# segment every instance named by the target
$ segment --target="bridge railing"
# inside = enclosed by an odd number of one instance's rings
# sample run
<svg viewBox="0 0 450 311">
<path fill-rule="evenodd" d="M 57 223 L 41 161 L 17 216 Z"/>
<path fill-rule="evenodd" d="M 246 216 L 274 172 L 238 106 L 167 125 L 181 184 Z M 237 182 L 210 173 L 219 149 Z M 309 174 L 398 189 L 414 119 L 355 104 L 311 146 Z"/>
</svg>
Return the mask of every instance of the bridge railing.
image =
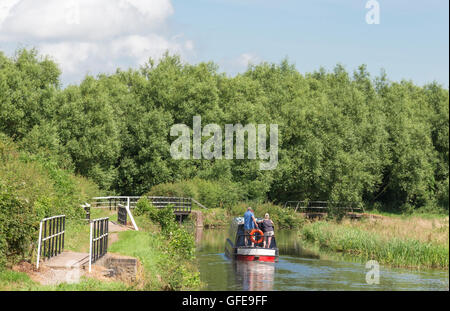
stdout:
<svg viewBox="0 0 450 311">
<path fill-rule="evenodd" d="M 174 213 L 179 214 L 187 214 L 191 212 L 193 199 L 185 197 L 177 197 L 155 196 L 148 196 L 147 199 L 157 208 L 162 208 L 168 205 L 173 205 Z M 131 209 L 135 208 L 138 201 L 141 197 L 139 196 L 109 196 L 107 197 L 94 197 L 91 202 L 92 208 L 107 208 L 117 210 L 120 205 L 127 206 Z M 196 204 L 200 204 L 194 200 Z M 204 206 L 198 205 L 204 208 Z"/>
<path fill-rule="evenodd" d="M 140 198 L 139 196 L 108 196 L 104 197 L 96 197 L 92 198 L 91 203 L 92 207 L 95 208 L 106 208 L 117 210 L 117 208 L 119 204 L 124 205 L 130 204 L 130 208 L 134 208 L 135 207 L 137 202 Z"/>
<path fill-rule="evenodd" d="M 330 208 L 334 208 L 352 212 L 359 211 L 363 212 L 363 208 L 358 203 L 352 202 L 341 202 L 319 201 L 310 201 L 305 200 L 301 201 L 288 201 L 282 206 L 285 208 L 292 209 L 297 212 L 327 212 Z"/>
<path fill-rule="evenodd" d="M 104 256 L 107 252 L 108 248 L 109 224 L 109 217 L 95 219 L 90 222 L 90 240 L 89 263 L 89 272 L 91 272 L 91 268 L 92 264 L 96 262 L 100 258 Z"/>
<path fill-rule="evenodd" d="M 174 212 L 175 213 L 190 213 L 191 211 L 192 206 L 192 202 L 191 198 L 179 197 L 170 197 L 154 196 L 150 196 L 152 197 L 147 197 L 152 204 L 157 208 L 163 208 L 170 204 L 171 205 L 173 206 Z"/>
<path fill-rule="evenodd" d="M 39 268 L 40 258 L 41 256 L 45 258 L 49 259 L 62 253 L 64 249 L 65 227 L 65 214 L 56 216 L 45 218 L 40 221 L 39 235 L 36 267 Z"/>
</svg>

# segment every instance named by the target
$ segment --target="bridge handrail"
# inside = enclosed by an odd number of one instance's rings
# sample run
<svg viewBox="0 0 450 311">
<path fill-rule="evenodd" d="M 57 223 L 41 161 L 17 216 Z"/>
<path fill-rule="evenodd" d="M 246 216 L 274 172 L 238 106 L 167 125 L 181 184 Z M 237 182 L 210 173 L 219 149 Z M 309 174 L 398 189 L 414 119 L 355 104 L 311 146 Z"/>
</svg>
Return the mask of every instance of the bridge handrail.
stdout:
<svg viewBox="0 0 450 311">
<path fill-rule="evenodd" d="M 153 196 L 146 196 L 152 203 L 155 207 L 159 208 L 172 204 L 175 212 L 190 212 L 192 207 L 192 198 L 184 197 Z M 131 208 L 135 208 L 138 200 L 142 197 L 138 196 L 105 196 L 103 197 L 93 197 L 92 200 L 94 201 L 92 205 L 97 208 L 112 208 L 116 209 L 119 204 L 124 204 Z M 198 205 L 202 206 L 199 202 L 195 201 Z"/>
<path fill-rule="evenodd" d="M 203 205 L 193 198 L 191 198 L 192 202 L 193 202 L 204 209 L 209 209 Z"/>
<path fill-rule="evenodd" d="M 306 209 L 329 209 L 331 205 L 335 205 L 334 208 L 343 209 L 348 209 L 352 211 L 355 210 L 360 210 L 364 211 L 363 207 L 358 206 L 359 204 L 355 202 L 341 202 L 319 201 L 312 201 L 302 200 L 300 201 L 286 201 L 283 206 L 283 208 L 286 208 L 295 209 L 296 212 L 299 209 L 305 210 Z M 291 203 L 296 204 L 294 208 Z M 315 206 L 313 205 L 318 204 Z M 304 205 L 299 205 L 302 204 Z"/>
</svg>

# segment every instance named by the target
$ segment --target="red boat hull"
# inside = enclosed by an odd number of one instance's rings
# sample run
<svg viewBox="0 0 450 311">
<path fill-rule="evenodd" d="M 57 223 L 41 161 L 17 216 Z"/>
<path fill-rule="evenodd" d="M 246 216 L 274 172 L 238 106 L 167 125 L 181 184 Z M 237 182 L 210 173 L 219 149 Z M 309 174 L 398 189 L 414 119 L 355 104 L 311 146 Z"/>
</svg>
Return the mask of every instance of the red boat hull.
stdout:
<svg viewBox="0 0 450 311">
<path fill-rule="evenodd" d="M 264 256 L 246 255 L 237 255 L 236 258 L 238 260 L 247 261 L 251 261 L 270 262 L 274 262 L 276 261 L 276 257 L 274 256 Z"/>
</svg>

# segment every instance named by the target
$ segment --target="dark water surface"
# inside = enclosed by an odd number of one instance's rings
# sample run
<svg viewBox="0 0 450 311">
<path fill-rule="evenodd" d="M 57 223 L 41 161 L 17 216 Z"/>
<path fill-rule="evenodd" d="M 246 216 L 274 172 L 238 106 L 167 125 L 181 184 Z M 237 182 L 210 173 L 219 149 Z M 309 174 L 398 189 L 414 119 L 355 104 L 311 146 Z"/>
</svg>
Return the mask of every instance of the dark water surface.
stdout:
<svg viewBox="0 0 450 311">
<path fill-rule="evenodd" d="M 275 263 L 243 262 L 229 260 L 224 254 L 224 249 L 226 237 L 226 230 L 203 230 L 199 235 L 197 253 L 201 278 L 207 285 L 203 290 L 276 290 L 280 291 L 323 290 L 448 290 L 449 278 L 449 271 L 431 270 L 412 270 L 391 268 L 380 266 L 379 284 L 367 284 L 366 275 L 370 269 L 366 269 L 365 263 L 339 259 L 329 259 L 323 256 L 303 248 L 297 234 L 291 231 L 277 231 L 277 241 L 280 252 L 279 262 Z"/>
</svg>

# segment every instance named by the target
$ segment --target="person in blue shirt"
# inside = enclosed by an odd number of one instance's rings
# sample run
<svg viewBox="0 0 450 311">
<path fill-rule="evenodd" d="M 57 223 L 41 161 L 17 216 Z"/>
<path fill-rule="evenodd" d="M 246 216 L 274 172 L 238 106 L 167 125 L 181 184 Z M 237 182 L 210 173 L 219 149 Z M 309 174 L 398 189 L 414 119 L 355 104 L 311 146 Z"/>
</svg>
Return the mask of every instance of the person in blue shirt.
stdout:
<svg viewBox="0 0 450 311">
<path fill-rule="evenodd" d="M 250 235 L 251 230 L 255 228 L 258 228 L 257 222 L 253 212 L 253 209 L 250 207 L 248 207 L 246 212 L 244 214 L 244 227 L 245 241 L 245 245 L 248 246 L 247 240 L 249 235 Z M 254 244 L 252 241 L 252 246 L 253 248 Z"/>
</svg>

